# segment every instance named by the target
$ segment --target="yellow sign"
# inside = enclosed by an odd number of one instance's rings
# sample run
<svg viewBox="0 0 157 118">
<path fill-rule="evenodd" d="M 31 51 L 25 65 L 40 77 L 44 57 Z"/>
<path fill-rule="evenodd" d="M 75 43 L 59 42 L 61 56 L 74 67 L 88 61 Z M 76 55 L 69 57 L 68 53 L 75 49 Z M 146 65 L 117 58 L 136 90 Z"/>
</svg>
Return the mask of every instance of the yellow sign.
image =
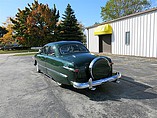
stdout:
<svg viewBox="0 0 157 118">
<path fill-rule="evenodd" d="M 103 25 L 99 26 L 95 29 L 94 34 L 95 35 L 99 35 L 108 34 L 112 34 L 112 27 L 108 24 Z"/>
</svg>

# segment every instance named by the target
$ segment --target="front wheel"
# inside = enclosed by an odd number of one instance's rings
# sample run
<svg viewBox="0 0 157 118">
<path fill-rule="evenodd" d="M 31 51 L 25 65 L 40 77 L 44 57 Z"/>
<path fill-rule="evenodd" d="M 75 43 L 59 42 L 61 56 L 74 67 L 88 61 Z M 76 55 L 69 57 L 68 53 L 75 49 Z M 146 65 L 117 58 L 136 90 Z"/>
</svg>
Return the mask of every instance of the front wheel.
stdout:
<svg viewBox="0 0 157 118">
<path fill-rule="evenodd" d="M 36 63 L 36 69 L 38 73 L 42 72 L 40 71 L 38 63 Z"/>
</svg>

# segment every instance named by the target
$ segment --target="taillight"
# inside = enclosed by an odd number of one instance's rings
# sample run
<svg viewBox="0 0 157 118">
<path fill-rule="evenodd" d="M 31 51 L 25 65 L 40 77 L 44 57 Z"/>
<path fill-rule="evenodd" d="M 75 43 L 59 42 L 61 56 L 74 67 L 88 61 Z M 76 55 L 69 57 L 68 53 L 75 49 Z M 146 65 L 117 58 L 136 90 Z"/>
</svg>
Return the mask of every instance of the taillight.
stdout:
<svg viewBox="0 0 157 118">
<path fill-rule="evenodd" d="M 74 72 L 77 73 L 79 72 L 79 69 L 75 69 Z"/>
</svg>

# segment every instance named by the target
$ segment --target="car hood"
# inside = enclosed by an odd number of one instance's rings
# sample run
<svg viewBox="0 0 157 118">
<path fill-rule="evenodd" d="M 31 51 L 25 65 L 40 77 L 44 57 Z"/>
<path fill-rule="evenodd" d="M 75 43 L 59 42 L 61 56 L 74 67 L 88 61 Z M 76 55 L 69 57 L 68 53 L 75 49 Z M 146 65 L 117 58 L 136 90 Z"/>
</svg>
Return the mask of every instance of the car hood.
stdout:
<svg viewBox="0 0 157 118">
<path fill-rule="evenodd" d="M 90 63 L 96 56 L 94 54 L 88 53 L 75 53 L 77 54 L 66 55 L 63 57 L 61 58 L 64 60 L 69 62 L 74 63 L 74 65 L 78 67 L 88 65 L 86 64 L 90 64 Z"/>
</svg>

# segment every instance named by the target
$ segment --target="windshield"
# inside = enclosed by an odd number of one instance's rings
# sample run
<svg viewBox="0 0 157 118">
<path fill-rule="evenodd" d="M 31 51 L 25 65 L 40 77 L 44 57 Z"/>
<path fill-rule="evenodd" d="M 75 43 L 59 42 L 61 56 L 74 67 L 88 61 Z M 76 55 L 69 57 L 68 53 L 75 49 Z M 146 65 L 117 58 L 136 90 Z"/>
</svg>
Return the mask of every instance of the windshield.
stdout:
<svg viewBox="0 0 157 118">
<path fill-rule="evenodd" d="M 68 45 L 64 45 L 60 47 L 60 52 L 62 55 L 74 53 L 87 52 L 89 52 L 85 46 L 80 44 L 66 44 Z"/>
</svg>

